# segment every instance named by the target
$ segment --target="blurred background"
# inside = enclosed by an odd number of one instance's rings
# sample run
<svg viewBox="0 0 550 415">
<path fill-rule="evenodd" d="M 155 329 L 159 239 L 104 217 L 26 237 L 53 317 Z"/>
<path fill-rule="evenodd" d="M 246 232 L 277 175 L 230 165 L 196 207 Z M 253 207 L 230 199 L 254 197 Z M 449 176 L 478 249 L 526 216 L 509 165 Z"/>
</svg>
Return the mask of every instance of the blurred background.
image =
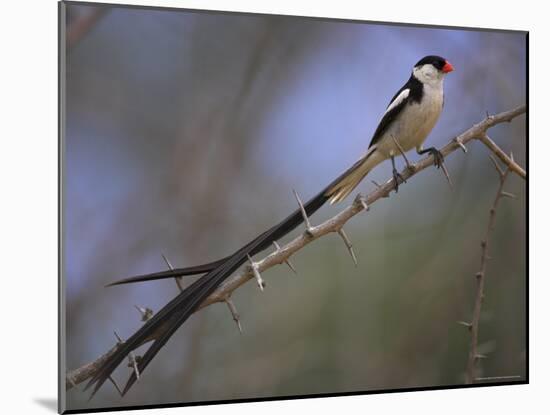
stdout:
<svg viewBox="0 0 550 415">
<path fill-rule="evenodd" d="M 526 102 L 525 34 L 519 33 L 425 28 L 288 17 L 206 13 L 69 5 L 67 14 L 68 42 L 67 53 L 64 230 L 68 369 L 73 369 L 96 358 L 115 344 L 114 329 L 126 339 L 142 324 L 134 304 L 157 311 L 179 292 L 173 280 L 107 288 L 103 285 L 120 278 L 166 269 L 162 253 L 177 267 L 207 262 L 229 254 L 295 209 L 294 187 L 304 200 L 317 193 L 365 152 L 373 132 L 392 95 L 408 79 L 413 65 L 426 54 L 445 56 L 456 68 L 446 79 L 445 111 L 425 144 L 440 146 L 490 113 L 511 109 Z M 446 161 L 455 186 L 450 190 L 441 171 L 429 168 L 345 226 L 360 262 L 356 268 L 338 236 L 324 237 L 292 257 L 298 276 L 282 265 L 262 274 L 268 285 L 263 293 L 251 282 L 233 294 L 245 333 L 240 335 L 225 304 L 214 304 L 191 317 L 171 339 L 124 399 L 107 383 L 90 403 L 81 386 L 68 392 L 69 409 L 375 390 L 463 384 L 470 339 L 468 330 L 456 322 L 471 319 L 483 237 L 499 180 L 483 145 L 474 142 L 467 153 L 454 152 Z M 519 197 L 501 201 L 492 238 L 480 330 L 481 376 L 526 376 L 526 183 L 511 174 L 505 188 Z M 526 145 L 524 115 L 490 130 L 489 135 L 525 167 Z M 377 167 L 357 190 L 366 193 L 374 189 L 371 179 L 383 182 L 391 176 L 391 162 Z M 311 219 L 315 225 L 343 208 L 326 206 Z M 114 375 L 123 385 L 130 370 L 121 366 Z"/>
</svg>

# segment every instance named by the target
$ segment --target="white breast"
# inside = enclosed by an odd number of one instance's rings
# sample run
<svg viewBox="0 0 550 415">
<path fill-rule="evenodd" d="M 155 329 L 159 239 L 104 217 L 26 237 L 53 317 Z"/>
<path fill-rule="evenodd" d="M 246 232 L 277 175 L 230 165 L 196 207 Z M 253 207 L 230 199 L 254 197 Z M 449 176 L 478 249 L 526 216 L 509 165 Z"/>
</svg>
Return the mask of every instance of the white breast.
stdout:
<svg viewBox="0 0 550 415">
<path fill-rule="evenodd" d="M 399 153 L 391 136 L 396 138 L 405 152 L 421 146 L 435 125 L 441 113 L 443 106 L 443 93 L 442 82 L 438 85 L 434 85 L 424 84 L 424 90 L 422 99 L 420 103 L 414 102 L 408 104 L 399 115 L 395 122 L 390 126 L 379 142 L 378 149 L 384 153 L 388 157 Z"/>
</svg>

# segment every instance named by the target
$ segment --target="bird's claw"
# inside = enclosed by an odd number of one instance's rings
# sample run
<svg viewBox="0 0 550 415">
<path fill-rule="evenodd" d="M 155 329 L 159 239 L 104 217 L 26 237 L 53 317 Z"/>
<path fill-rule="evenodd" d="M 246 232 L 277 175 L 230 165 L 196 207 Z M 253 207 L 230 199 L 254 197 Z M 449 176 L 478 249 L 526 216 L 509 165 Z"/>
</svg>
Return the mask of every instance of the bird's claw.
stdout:
<svg viewBox="0 0 550 415">
<path fill-rule="evenodd" d="M 443 166 L 444 162 L 444 157 L 442 153 L 439 150 L 435 149 L 430 149 L 430 154 L 433 156 L 434 160 L 434 164 L 437 168 L 441 168 Z"/>
<path fill-rule="evenodd" d="M 393 176 L 395 192 L 397 193 L 398 191 L 399 184 L 399 180 L 401 180 L 401 182 L 406 183 L 406 181 L 400 173 L 395 169 L 393 169 Z"/>
</svg>

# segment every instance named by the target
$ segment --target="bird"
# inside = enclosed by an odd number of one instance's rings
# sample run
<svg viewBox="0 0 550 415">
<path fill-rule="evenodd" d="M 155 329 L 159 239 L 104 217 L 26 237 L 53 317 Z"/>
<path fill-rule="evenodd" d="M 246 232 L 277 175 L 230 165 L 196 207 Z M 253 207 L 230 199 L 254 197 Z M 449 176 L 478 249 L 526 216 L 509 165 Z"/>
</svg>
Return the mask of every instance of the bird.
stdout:
<svg viewBox="0 0 550 415">
<path fill-rule="evenodd" d="M 369 172 L 382 162 L 390 158 L 392 162 L 392 169 L 396 192 L 398 188 L 399 179 L 403 180 L 395 166 L 395 157 L 401 153 L 416 148 L 418 154 L 432 153 L 437 167 L 441 167 L 443 160 L 441 153 L 434 147 L 423 149 L 423 144 L 439 118 L 443 108 L 444 102 L 443 82 L 446 75 L 454 70 L 452 64 L 442 57 L 431 55 L 423 58 L 415 65 L 407 82 L 398 90 L 389 103 L 371 140 L 367 153 L 358 160 L 353 170 L 329 189 L 330 203 L 335 203 L 344 200 Z"/>
<path fill-rule="evenodd" d="M 372 169 L 387 159 L 391 159 L 395 191 L 398 191 L 399 181 L 404 181 L 395 166 L 395 157 L 414 148 L 421 155 L 427 153 L 433 155 L 435 166 L 442 167 L 444 157 L 435 147 L 423 148 L 423 144 L 439 118 L 444 105 L 443 82 L 446 75 L 455 69 L 446 58 L 434 55 L 424 57 L 414 65 L 409 79 L 395 94 L 388 105 L 371 139 L 367 152 L 348 169 L 302 206 L 276 225 L 261 234 L 232 254 L 219 260 L 199 265 L 126 278 L 113 282 L 108 286 L 200 274 L 205 274 L 178 294 L 124 342 L 120 343 L 116 351 L 107 358 L 87 383 L 85 390 L 93 387 L 90 400 L 126 357 L 137 348 L 147 343 L 152 343 L 137 363 L 138 374 L 142 372 L 174 333 L 197 309 L 206 298 L 227 278 L 254 255 L 264 250 L 293 230 L 304 221 L 302 207 L 308 218 L 327 202 L 331 204 L 343 201 Z M 124 396 L 136 381 L 138 375 L 134 369 L 122 392 Z"/>
</svg>

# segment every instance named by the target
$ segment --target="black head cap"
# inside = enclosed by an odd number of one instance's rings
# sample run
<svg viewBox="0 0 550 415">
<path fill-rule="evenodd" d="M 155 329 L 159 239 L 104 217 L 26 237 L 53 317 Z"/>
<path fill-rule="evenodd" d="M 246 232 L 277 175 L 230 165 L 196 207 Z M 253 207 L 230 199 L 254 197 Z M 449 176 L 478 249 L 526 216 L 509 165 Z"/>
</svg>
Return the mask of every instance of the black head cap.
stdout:
<svg viewBox="0 0 550 415">
<path fill-rule="evenodd" d="M 434 55 L 430 55 L 423 58 L 419 61 L 416 63 L 415 67 L 418 67 L 427 64 L 431 64 L 437 69 L 441 71 L 447 62 L 447 60 L 439 56 Z"/>
</svg>

